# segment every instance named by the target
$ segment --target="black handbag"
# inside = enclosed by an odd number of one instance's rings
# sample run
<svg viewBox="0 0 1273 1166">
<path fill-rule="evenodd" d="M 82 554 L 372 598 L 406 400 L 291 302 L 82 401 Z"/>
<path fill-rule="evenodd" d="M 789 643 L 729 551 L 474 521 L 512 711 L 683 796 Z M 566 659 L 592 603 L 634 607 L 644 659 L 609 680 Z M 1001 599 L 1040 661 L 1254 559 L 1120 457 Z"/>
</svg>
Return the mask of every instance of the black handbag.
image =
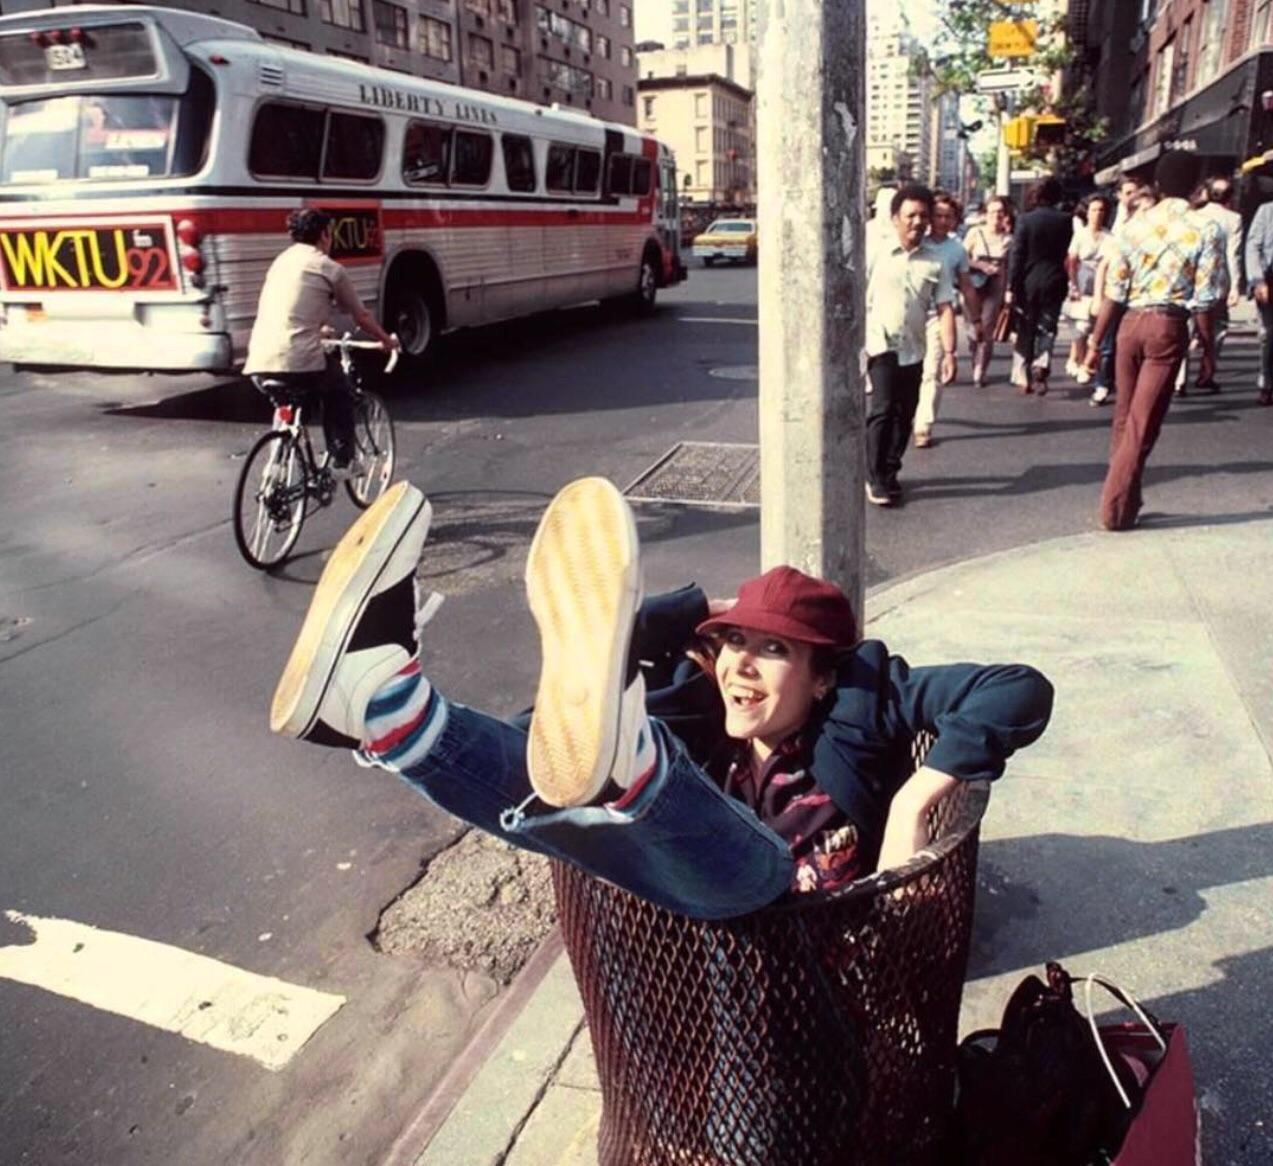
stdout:
<svg viewBox="0 0 1273 1166">
<path fill-rule="evenodd" d="M 1074 1006 L 1070 977 L 1058 963 L 1047 963 L 1047 984 L 1031 974 L 1016 989 L 1006 1005 L 1000 1029 L 974 1032 L 959 1045 L 957 1126 L 963 1166 L 1088 1166 L 1112 1160 L 1132 1118 L 1097 1050 L 1089 1023 Z M 1139 1092 L 1132 1069 L 1117 1059 L 1113 1067 L 1126 1089 Z"/>
</svg>

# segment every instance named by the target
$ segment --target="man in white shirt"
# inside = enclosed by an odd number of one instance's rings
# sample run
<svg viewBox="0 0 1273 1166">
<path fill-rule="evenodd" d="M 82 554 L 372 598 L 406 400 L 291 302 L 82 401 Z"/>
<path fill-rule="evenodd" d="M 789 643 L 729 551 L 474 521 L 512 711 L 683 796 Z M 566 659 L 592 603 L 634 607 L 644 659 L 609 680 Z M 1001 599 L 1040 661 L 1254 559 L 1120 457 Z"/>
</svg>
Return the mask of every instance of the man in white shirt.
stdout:
<svg viewBox="0 0 1273 1166">
<path fill-rule="evenodd" d="M 1215 222 L 1221 231 L 1225 255 L 1221 296 L 1211 311 L 1212 321 L 1212 338 L 1210 343 L 1199 333 L 1200 359 L 1196 387 L 1197 391 L 1213 393 L 1220 391 L 1215 379 L 1216 367 L 1228 329 L 1229 309 L 1237 304 L 1242 288 L 1241 263 L 1242 217 L 1232 206 L 1234 195 L 1232 180 L 1226 176 L 1215 176 L 1206 185 L 1208 201 L 1197 211 L 1198 216 Z"/>
<path fill-rule="evenodd" d="M 298 391 L 322 396 L 324 433 L 333 470 L 347 467 L 354 451 L 354 413 L 352 393 L 335 359 L 329 359 L 322 345 L 322 334 L 333 304 L 390 351 L 400 346 L 396 338 L 387 333 L 362 304 L 346 269 L 329 257 L 332 238 L 330 215 L 316 208 L 304 208 L 290 213 L 287 227 L 294 242 L 274 259 L 263 283 L 243 374 L 286 381 Z"/>
<path fill-rule="evenodd" d="M 942 353 L 939 370 L 942 385 L 952 382 L 957 371 L 954 305 L 955 292 L 949 268 L 926 237 L 933 209 L 933 194 L 923 186 L 907 185 L 898 190 L 891 202 L 892 235 L 874 234 L 867 243 L 866 348 L 870 398 L 866 417 L 866 497 L 873 505 L 890 506 L 902 499 L 898 477 L 916 413 L 926 346 L 926 328 L 929 312 L 936 312 Z"/>
<path fill-rule="evenodd" d="M 933 193 L 933 209 L 928 242 L 939 254 L 945 265 L 956 293 L 966 295 L 969 281 L 969 256 L 962 241 L 953 233 L 963 217 L 962 207 L 952 195 L 943 191 Z M 932 443 L 932 431 L 939 411 L 943 382 L 939 379 L 941 317 L 934 311 L 929 315 L 926 331 L 926 348 L 918 403 L 913 426 L 915 448 L 928 448 Z"/>
</svg>

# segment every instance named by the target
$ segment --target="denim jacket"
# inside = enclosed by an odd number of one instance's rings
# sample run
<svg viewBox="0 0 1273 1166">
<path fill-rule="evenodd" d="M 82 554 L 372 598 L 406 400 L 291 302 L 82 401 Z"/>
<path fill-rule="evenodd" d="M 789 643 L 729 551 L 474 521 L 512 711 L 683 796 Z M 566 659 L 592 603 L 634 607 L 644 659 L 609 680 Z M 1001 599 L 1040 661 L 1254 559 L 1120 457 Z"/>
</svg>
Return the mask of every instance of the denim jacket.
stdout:
<svg viewBox="0 0 1273 1166">
<path fill-rule="evenodd" d="M 839 666 L 835 691 L 817 707 L 810 725 L 816 734 L 811 770 L 817 782 L 858 828 L 863 860 L 874 868 L 891 799 L 914 769 L 909 750 L 916 733 L 927 730 L 937 737 L 924 763 L 959 780 L 994 780 L 1002 774 L 1009 755 L 1040 737 L 1051 715 L 1054 688 L 1036 669 L 1021 664 L 995 665 L 959 664 L 913 668 L 877 640 L 865 640 Z M 632 649 L 646 676 L 648 714 L 662 720 L 685 744 L 692 757 L 703 765 L 724 743 L 724 707 L 716 683 L 683 655 L 694 639 L 694 629 L 708 614 L 706 595 L 695 585 L 646 600 L 634 628 Z"/>
</svg>

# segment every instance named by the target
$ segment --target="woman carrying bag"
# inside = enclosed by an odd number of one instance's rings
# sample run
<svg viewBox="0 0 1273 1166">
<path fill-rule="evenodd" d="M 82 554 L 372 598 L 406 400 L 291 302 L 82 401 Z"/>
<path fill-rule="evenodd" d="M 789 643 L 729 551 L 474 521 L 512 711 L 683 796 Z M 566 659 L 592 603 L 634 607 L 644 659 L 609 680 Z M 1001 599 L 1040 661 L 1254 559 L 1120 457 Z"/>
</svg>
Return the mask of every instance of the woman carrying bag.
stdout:
<svg viewBox="0 0 1273 1166">
<path fill-rule="evenodd" d="M 1003 302 L 1008 255 L 1012 242 L 1014 209 L 1010 200 L 1003 196 L 995 196 L 987 202 L 985 223 L 971 229 L 964 240 L 969 262 L 971 286 L 966 295 L 966 304 L 973 345 L 973 383 L 976 388 L 984 387 L 988 368 L 996 339 L 997 322 Z"/>
</svg>

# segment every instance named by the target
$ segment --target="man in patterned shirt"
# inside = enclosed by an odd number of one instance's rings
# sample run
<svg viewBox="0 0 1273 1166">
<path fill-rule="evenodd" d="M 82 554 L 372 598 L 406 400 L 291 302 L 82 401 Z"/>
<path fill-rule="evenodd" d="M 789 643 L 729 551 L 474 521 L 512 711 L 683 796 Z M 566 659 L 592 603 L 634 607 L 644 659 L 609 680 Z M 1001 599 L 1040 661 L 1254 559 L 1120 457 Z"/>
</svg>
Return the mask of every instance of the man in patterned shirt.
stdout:
<svg viewBox="0 0 1273 1166">
<path fill-rule="evenodd" d="M 1118 242 L 1117 259 L 1111 263 L 1102 304 L 1089 346 L 1087 368 L 1094 369 L 1104 337 L 1119 315 L 1115 374 L 1116 392 L 1109 465 L 1100 503 L 1100 522 L 1106 530 L 1116 531 L 1134 528 L 1142 504 L 1141 483 L 1145 464 L 1156 441 L 1172 397 L 1175 378 L 1188 349 L 1190 314 L 1204 344 L 1212 344 L 1213 308 L 1221 297 L 1225 259 L 1219 227 L 1190 209 L 1187 197 L 1197 184 L 1198 162 L 1194 155 L 1173 150 L 1161 156 L 1154 177 L 1160 201 L 1132 218 Z"/>
</svg>

